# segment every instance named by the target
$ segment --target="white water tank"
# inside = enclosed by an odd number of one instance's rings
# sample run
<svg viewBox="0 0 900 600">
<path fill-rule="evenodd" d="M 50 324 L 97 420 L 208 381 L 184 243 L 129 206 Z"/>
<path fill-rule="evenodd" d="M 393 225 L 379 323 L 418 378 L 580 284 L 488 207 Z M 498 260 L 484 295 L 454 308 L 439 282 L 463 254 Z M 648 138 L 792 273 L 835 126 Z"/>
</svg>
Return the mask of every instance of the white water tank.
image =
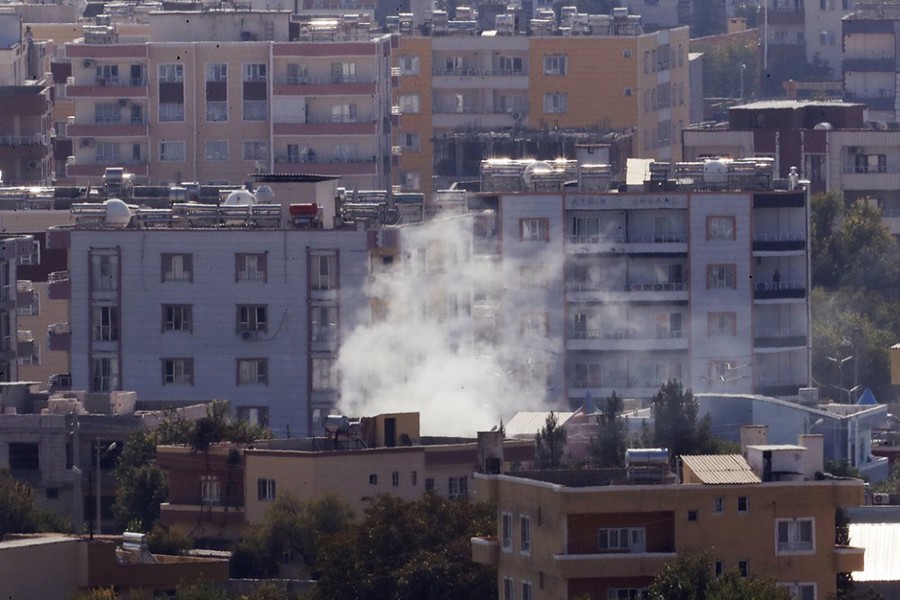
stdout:
<svg viewBox="0 0 900 600">
<path fill-rule="evenodd" d="M 224 205 L 227 206 L 246 206 L 255 204 L 256 201 L 254 195 L 250 192 L 246 190 L 237 190 L 230 193 L 226 198 Z"/>
<path fill-rule="evenodd" d="M 131 211 L 128 205 L 120 199 L 114 198 L 104 201 L 105 209 L 105 226 L 113 228 L 123 228 L 127 227 L 131 219 L 132 215 Z"/>
<path fill-rule="evenodd" d="M 704 182 L 709 185 L 725 185 L 727 182 L 727 165 L 725 161 L 720 159 L 711 159 L 704 162 L 703 171 Z"/>
</svg>

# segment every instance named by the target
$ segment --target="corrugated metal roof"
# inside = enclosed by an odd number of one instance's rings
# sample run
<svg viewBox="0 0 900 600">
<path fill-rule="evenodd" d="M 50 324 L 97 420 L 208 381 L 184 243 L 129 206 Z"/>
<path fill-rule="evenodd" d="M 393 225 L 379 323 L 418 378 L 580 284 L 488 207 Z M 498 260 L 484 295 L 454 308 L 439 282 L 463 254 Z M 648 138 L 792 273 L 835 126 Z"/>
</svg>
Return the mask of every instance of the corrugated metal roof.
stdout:
<svg viewBox="0 0 900 600">
<path fill-rule="evenodd" d="M 732 454 L 728 455 L 705 455 L 681 456 L 683 462 L 703 484 L 737 484 L 760 483 L 761 481 L 741 454 Z"/>
<path fill-rule="evenodd" d="M 546 420 L 550 413 L 550 410 L 545 412 L 517 412 L 504 427 L 505 431 L 507 437 L 533 437 L 545 426 Z M 571 418 L 574 413 L 570 412 L 555 412 L 557 416 L 559 425 L 563 425 Z"/>
<path fill-rule="evenodd" d="M 865 548 L 864 570 L 852 573 L 854 581 L 900 581 L 900 523 L 857 523 L 851 522 L 849 526 L 851 546 Z"/>
</svg>

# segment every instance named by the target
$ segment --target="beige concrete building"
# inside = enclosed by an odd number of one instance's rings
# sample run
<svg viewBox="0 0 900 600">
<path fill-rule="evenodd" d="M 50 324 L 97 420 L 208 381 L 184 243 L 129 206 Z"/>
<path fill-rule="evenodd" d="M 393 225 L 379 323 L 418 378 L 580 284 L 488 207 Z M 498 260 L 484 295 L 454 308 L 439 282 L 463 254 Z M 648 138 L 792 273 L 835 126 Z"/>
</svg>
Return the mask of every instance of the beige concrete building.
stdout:
<svg viewBox="0 0 900 600">
<path fill-rule="evenodd" d="M 835 592 L 835 574 L 862 570 L 864 549 L 835 545 L 835 508 L 862 504 L 864 485 L 860 479 L 805 481 L 806 458 L 794 465 L 794 457 L 815 454 L 821 464 L 821 450 L 812 439 L 808 447 L 748 446 L 749 463 L 741 456 L 684 456 L 681 483 L 666 475 L 664 466 L 652 478 L 652 454 L 644 450 L 648 465 L 637 459 L 627 471 L 560 471 L 476 476 L 476 498 L 497 503 L 498 537 L 472 539 L 473 558 L 477 562 L 496 566 L 499 597 L 503 599 L 636 598 L 666 564 L 690 552 L 705 551 L 712 553 L 716 575 L 729 571 L 774 578 L 777 584 L 788 588 L 797 599 L 824 599 Z M 762 465 L 768 459 L 773 470 L 754 472 L 750 464 Z M 792 473 L 774 476 L 774 469 L 783 467 Z M 662 466 L 668 461 L 663 450 Z"/>
<path fill-rule="evenodd" d="M 74 116 L 66 127 L 73 144 L 66 175 L 77 183 L 97 182 L 106 167 L 125 166 L 140 182 L 163 183 L 194 181 L 205 183 L 241 183 L 254 171 L 300 174 L 339 175 L 344 186 L 383 190 L 390 182 L 391 158 L 390 136 L 391 116 L 390 37 L 369 34 L 369 26 L 347 19 L 297 25 L 290 22 L 288 11 L 208 11 L 200 12 L 170 11 L 150 14 L 148 35 L 125 35 L 113 24 L 86 25 L 83 37 L 65 46 L 72 68 L 65 95 L 74 103 Z"/>
<path fill-rule="evenodd" d="M 688 27 L 645 33 L 639 17 L 619 10 L 613 15 L 566 14 L 560 28 L 543 19 L 531 20 L 531 34 L 518 33 L 511 14 L 497 16 L 495 30 L 478 30 L 474 21 L 441 21 L 441 12 L 436 10 L 429 24 L 421 30 L 399 24 L 399 46 L 392 54 L 401 79 L 395 102 L 402 116 L 394 139 L 401 152 L 400 165 L 395 181 L 404 191 L 423 191 L 426 195 L 460 177 L 477 177 L 480 160 L 508 152 L 553 133 L 545 151 L 554 153 L 541 159 L 554 158 L 575 148 L 561 139 L 588 141 L 605 132 L 616 131 L 634 133 L 629 155 L 666 160 L 680 160 L 680 148 L 676 133 L 689 122 Z"/>
</svg>

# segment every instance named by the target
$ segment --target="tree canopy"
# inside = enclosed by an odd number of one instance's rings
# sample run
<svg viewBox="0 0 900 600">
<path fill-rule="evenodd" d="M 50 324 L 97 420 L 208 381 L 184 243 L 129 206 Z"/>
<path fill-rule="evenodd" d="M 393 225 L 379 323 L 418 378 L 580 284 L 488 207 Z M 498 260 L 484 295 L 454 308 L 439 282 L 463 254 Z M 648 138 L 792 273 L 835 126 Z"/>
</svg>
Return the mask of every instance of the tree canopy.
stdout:
<svg viewBox="0 0 900 600">
<path fill-rule="evenodd" d="M 558 414 L 552 411 L 547 417 L 543 428 L 535 436 L 535 463 L 538 468 L 559 468 L 562 462 L 567 441 L 567 434 L 565 428 L 560 425 Z"/>
<path fill-rule="evenodd" d="M 650 600 L 791 600 L 792 596 L 787 589 L 779 587 L 772 580 L 759 578 L 754 576 L 742 577 L 736 572 L 725 573 L 718 577 L 714 576 L 713 559 L 709 552 L 682 554 L 674 561 L 666 565 L 654 579 L 645 596 Z"/>
<path fill-rule="evenodd" d="M 470 537 L 492 535 L 496 532 L 496 518 L 494 508 L 489 504 L 447 500 L 430 493 L 420 500 L 409 502 L 385 495 L 373 499 L 367 508 L 363 519 L 342 532 L 329 537 L 320 549 L 318 568 L 320 575 L 313 598 L 324 600 L 448 600 L 462 598 L 497 598 L 496 574 L 490 569 L 471 560 Z"/>
<path fill-rule="evenodd" d="M 591 439 L 588 449 L 591 458 L 596 465 L 602 468 L 625 467 L 625 453 L 628 442 L 625 422 L 621 416 L 624 406 L 623 400 L 614 393 L 607 398 L 601 414 L 597 416 L 598 433 L 596 437 Z"/>
<path fill-rule="evenodd" d="M 9 533 L 30 533 L 46 531 L 53 531 L 62 532 L 72 529 L 70 525 L 54 514 L 39 508 L 35 503 L 33 491 L 29 486 L 14 479 L 8 470 L 0 470 L 0 538 Z"/>
<path fill-rule="evenodd" d="M 653 443 L 659 447 L 667 448 L 673 460 L 680 455 L 713 454 L 720 451 L 717 441 L 711 434 L 711 421 L 708 415 L 698 420 L 699 405 L 690 390 L 684 390 L 680 381 L 668 380 L 662 386 L 651 402 L 654 419 Z"/>
</svg>

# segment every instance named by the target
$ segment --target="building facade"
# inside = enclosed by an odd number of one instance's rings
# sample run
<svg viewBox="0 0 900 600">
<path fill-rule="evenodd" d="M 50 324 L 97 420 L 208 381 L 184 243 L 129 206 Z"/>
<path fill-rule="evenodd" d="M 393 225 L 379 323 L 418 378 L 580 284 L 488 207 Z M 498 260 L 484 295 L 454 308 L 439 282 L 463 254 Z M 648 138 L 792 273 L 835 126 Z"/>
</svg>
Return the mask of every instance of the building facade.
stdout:
<svg viewBox="0 0 900 600">
<path fill-rule="evenodd" d="M 400 25 L 399 48 L 394 51 L 394 63 L 402 77 L 395 101 L 402 116 L 394 141 L 401 151 L 397 183 L 403 190 L 430 192 L 462 177 L 477 178 L 480 159 L 520 149 L 522 136 L 539 139 L 550 134 L 545 158 L 558 158 L 565 149 L 559 139 L 622 130 L 634 135 L 630 155 L 669 160 L 681 158 L 676 133 L 689 123 L 688 28 L 683 26 L 645 34 L 639 16 L 625 15 L 566 15 L 559 30 L 551 21 L 534 19 L 531 34 L 517 32 L 512 14 L 497 15 L 495 29 L 486 32 L 476 28 L 476 21 L 440 21 L 441 11 L 436 11 L 428 27 L 414 30 Z"/>
<path fill-rule="evenodd" d="M 843 63 L 843 87 L 845 100 L 864 103 L 868 110 L 868 121 L 897 122 L 897 101 L 898 83 L 897 53 L 895 42 L 900 25 L 900 13 L 896 6 L 856 2 L 856 11 L 842 19 Z"/>
<path fill-rule="evenodd" d="M 228 213 L 232 226 L 181 228 L 170 226 L 121 229 L 89 219 L 70 227 L 50 230 L 50 246 L 67 248 L 70 268 L 50 284 L 70 301 L 69 321 L 50 342 L 71 350 L 70 374 L 73 388 L 101 392 L 125 389 L 138 391 L 143 400 L 168 402 L 216 399 L 228 400 L 239 417 L 268 424 L 278 436 L 305 435 L 316 427 L 338 399 L 336 356 L 340 336 L 352 327 L 366 306 L 362 290 L 367 274 L 367 232 L 361 229 L 281 228 L 280 206 L 262 222 L 248 220 L 247 206 Z M 198 206 L 204 220 L 212 214 L 225 215 L 228 207 Z"/>
<path fill-rule="evenodd" d="M 77 183 L 97 182 L 106 167 L 125 166 L 140 181 L 155 183 L 242 183 L 252 172 L 339 175 L 347 187 L 384 190 L 391 180 L 391 111 L 390 36 L 370 35 L 368 23 L 337 21 L 299 25 L 290 22 L 288 11 L 228 11 L 169 11 L 150 14 L 149 36 L 121 36 L 115 24 L 86 25 L 84 38 L 65 46 L 72 66 L 66 93 L 74 104 L 74 116 L 66 127 L 73 147 L 66 174 Z"/>
</svg>

